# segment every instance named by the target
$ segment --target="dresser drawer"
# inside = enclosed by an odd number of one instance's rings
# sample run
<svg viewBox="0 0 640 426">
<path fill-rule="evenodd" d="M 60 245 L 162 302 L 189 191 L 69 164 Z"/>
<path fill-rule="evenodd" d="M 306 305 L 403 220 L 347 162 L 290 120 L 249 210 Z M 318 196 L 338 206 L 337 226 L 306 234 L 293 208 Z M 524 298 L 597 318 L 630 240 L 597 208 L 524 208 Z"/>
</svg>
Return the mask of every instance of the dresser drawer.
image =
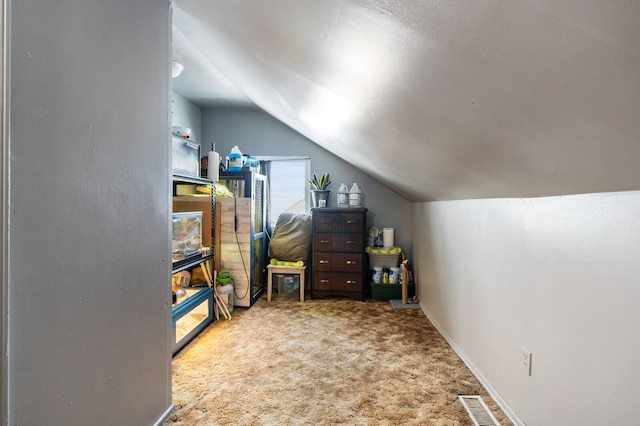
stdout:
<svg viewBox="0 0 640 426">
<path fill-rule="evenodd" d="M 318 272 L 314 274 L 314 289 L 321 291 L 331 291 L 354 292 L 361 292 L 363 287 L 362 284 L 362 273 L 340 273 Z"/>
<path fill-rule="evenodd" d="M 359 214 L 351 214 L 347 213 L 342 215 L 338 225 L 336 225 L 340 227 L 340 231 L 347 232 L 356 232 L 361 233 L 364 228 L 363 220 L 363 216 Z"/>
<path fill-rule="evenodd" d="M 363 237 L 361 233 L 345 233 L 341 234 L 327 233 L 316 233 L 313 237 L 314 251 L 327 252 L 335 251 L 338 252 L 362 252 L 364 249 Z"/>
<path fill-rule="evenodd" d="M 337 242 L 334 243 L 334 239 L 337 239 L 338 235 L 335 235 L 331 233 L 315 233 L 313 236 L 313 247 L 314 251 L 326 252 L 330 252 L 336 250 L 333 246 L 337 247 Z"/>
<path fill-rule="evenodd" d="M 313 225 L 315 232 L 330 232 L 333 230 L 333 226 L 334 214 L 329 214 L 317 213 L 313 215 Z"/>
<path fill-rule="evenodd" d="M 347 272 L 362 273 L 364 267 L 363 262 L 363 255 L 360 253 L 347 253 L 340 255 L 342 268 L 341 270 Z"/>
<path fill-rule="evenodd" d="M 363 215 L 358 213 L 350 213 L 346 211 L 343 213 L 320 213 L 314 214 L 314 228 L 316 232 L 362 232 L 364 225 L 363 221 L 364 219 Z"/>
<path fill-rule="evenodd" d="M 363 269 L 363 255 L 360 253 L 314 253 L 313 258 L 313 271 L 334 272 L 348 272 L 361 273 Z"/>
<path fill-rule="evenodd" d="M 322 253 L 313 253 L 313 271 L 331 272 L 334 270 L 334 266 L 339 262 L 338 255 L 328 252 Z"/>
<path fill-rule="evenodd" d="M 343 234 L 340 234 L 340 238 L 338 238 L 338 247 L 337 249 L 338 251 L 362 253 L 364 250 L 364 246 L 363 235 L 360 233 L 347 233 Z"/>
</svg>

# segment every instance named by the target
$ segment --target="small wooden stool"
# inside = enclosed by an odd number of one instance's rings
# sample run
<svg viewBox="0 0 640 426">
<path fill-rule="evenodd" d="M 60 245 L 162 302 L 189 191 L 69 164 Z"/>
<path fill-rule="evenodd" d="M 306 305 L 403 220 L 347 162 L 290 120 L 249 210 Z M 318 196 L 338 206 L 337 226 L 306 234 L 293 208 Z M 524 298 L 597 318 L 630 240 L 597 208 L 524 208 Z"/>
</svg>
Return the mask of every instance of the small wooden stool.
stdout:
<svg viewBox="0 0 640 426">
<path fill-rule="evenodd" d="M 267 267 L 268 271 L 267 294 L 267 301 L 271 301 L 272 297 L 272 287 L 273 281 L 272 276 L 274 273 L 279 274 L 296 274 L 300 276 L 300 301 L 304 303 L 305 274 L 306 266 L 299 267 L 291 266 L 287 266 L 273 265 L 269 264 Z"/>
</svg>

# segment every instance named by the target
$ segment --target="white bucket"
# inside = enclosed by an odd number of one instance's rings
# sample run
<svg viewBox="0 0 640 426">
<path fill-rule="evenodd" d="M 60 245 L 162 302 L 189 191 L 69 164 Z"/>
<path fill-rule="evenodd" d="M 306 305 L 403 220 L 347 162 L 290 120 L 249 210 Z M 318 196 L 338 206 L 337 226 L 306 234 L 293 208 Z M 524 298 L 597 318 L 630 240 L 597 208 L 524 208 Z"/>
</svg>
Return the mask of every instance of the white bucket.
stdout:
<svg viewBox="0 0 640 426">
<path fill-rule="evenodd" d="M 230 282 L 229 284 L 218 286 L 217 289 L 218 294 L 221 300 L 225 305 L 229 312 L 229 314 L 233 312 L 234 305 L 233 296 L 233 286 Z"/>
</svg>

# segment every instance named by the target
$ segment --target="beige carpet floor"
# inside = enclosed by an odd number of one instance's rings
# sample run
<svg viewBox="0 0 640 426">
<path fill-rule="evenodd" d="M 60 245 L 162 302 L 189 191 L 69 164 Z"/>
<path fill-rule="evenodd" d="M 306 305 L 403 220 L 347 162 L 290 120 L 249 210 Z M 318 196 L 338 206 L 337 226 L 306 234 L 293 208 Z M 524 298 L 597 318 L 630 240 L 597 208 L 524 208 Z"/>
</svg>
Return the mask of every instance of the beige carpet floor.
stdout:
<svg viewBox="0 0 640 426">
<path fill-rule="evenodd" d="M 458 399 L 458 395 L 480 395 L 502 426 L 511 424 L 480 384 L 420 310 L 394 309 L 388 301 L 359 302 L 339 299 L 299 302 L 288 300 L 266 301 L 264 297 L 249 309 L 236 308 L 232 321 L 221 320 L 212 324 L 173 359 L 173 398 L 176 408 L 167 421 L 169 425 L 474 425 Z"/>
</svg>

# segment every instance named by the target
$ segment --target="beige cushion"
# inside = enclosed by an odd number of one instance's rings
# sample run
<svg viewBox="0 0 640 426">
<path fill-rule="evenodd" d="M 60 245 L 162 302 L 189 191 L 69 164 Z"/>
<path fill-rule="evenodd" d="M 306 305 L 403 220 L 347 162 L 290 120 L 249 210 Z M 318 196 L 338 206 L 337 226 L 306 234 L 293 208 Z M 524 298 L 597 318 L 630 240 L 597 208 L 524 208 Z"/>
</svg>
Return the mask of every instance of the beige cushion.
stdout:
<svg viewBox="0 0 640 426">
<path fill-rule="evenodd" d="M 271 241 L 268 248 L 268 254 L 270 258 L 275 258 L 282 261 L 289 261 L 293 262 L 300 261 L 307 261 L 311 246 L 311 217 L 309 214 L 295 213 L 282 213 L 278 218 Z"/>
</svg>

